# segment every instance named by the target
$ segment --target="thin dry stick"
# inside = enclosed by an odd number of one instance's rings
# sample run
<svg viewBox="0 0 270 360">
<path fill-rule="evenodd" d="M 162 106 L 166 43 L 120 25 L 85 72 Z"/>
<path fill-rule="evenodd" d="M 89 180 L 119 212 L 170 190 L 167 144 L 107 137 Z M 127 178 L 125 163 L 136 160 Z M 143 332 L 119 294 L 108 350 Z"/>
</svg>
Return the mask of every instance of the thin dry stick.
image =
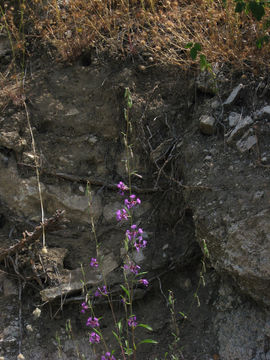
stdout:
<svg viewBox="0 0 270 360">
<path fill-rule="evenodd" d="M 80 176 L 59 172 L 55 172 L 52 170 L 47 169 L 40 166 L 39 166 L 41 174 L 45 174 L 49 176 L 57 177 L 61 179 L 73 182 L 77 182 L 85 184 L 89 183 L 90 184 L 96 186 L 100 186 L 105 187 L 111 190 L 118 190 L 117 184 L 113 184 L 109 183 L 104 180 L 100 180 L 98 179 Z M 160 188 L 139 188 L 133 185 L 132 189 L 138 193 L 148 193 L 163 192 L 164 190 Z M 30 168 L 35 168 L 35 166 L 33 165 L 23 163 L 19 162 L 17 165 Z"/>
<path fill-rule="evenodd" d="M 36 150 L 35 141 L 30 121 L 29 113 L 25 101 L 23 102 L 24 106 L 28 125 L 31 136 L 32 143 L 32 147 L 34 154 L 34 158 L 36 175 L 38 186 L 39 195 L 41 210 L 41 215 L 42 235 L 42 240 L 43 248 L 45 251 L 46 247 L 45 229 L 44 224 L 44 209 L 42 195 L 40 180 L 39 167 L 37 155 Z"/>
<path fill-rule="evenodd" d="M 20 331 L 18 345 L 19 354 L 23 353 L 22 352 L 22 295 L 22 283 L 20 278 L 18 276 L 19 292 L 18 296 L 19 306 L 19 315 L 18 313 L 19 321 L 19 333 Z"/>
<path fill-rule="evenodd" d="M 43 223 L 36 227 L 32 233 L 30 233 L 26 231 L 23 233 L 23 237 L 19 242 L 12 246 L 7 249 L 1 249 L 0 254 L 0 262 L 2 261 L 9 256 L 13 256 L 16 252 L 18 252 L 24 247 L 29 245 L 35 241 L 39 239 L 45 229 L 48 231 L 56 229 L 59 224 L 59 222 L 63 219 L 65 211 L 57 210 L 54 216 L 50 218 L 45 220 L 44 223 Z"/>
</svg>

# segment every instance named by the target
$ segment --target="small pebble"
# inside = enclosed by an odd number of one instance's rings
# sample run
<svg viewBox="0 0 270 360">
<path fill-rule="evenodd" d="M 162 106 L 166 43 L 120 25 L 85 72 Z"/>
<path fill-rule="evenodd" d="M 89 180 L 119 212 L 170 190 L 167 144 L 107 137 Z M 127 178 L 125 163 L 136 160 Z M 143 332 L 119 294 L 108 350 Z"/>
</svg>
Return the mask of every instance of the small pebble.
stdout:
<svg viewBox="0 0 270 360">
<path fill-rule="evenodd" d="M 32 315 L 33 314 L 35 318 L 39 318 L 41 314 L 41 310 L 38 308 L 37 308 L 33 311 Z"/>
<path fill-rule="evenodd" d="M 144 72 L 146 69 L 147 68 L 143 65 L 139 65 L 138 68 L 140 71 Z"/>
<path fill-rule="evenodd" d="M 29 323 L 26 327 L 27 331 L 32 332 L 33 332 L 33 329 L 31 325 Z"/>
</svg>

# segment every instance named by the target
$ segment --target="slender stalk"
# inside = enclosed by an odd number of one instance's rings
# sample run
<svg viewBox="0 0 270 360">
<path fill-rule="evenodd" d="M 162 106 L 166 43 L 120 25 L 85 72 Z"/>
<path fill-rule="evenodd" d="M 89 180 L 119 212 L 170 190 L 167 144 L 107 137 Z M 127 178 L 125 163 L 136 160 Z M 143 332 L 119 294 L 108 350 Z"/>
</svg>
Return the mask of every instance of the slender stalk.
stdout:
<svg viewBox="0 0 270 360">
<path fill-rule="evenodd" d="M 44 210 L 42 194 L 40 179 L 39 168 L 38 159 L 36 149 L 35 141 L 31 125 L 29 114 L 25 101 L 23 102 L 25 110 L 28 126 L 31 137 L 32 144 L 32 148 L 34 155 L 34 159 L 36 175 L 38 186 L 39 197 L 41 210 L 41 217 L 42 223 L 41 221 L 42 229 L 42 242 L 44 251 L 46 251 L 46 239 L 45 235 L 44 218 L 45 220 L 44 214 Z"/>
</svg>

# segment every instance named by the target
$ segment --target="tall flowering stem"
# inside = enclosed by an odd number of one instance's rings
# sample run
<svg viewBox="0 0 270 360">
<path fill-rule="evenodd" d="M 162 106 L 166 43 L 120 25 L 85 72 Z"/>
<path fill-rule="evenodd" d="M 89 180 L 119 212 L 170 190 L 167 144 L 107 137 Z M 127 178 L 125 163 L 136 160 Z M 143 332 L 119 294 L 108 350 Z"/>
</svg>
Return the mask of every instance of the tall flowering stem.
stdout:
<svg viewBox="0 0 270 360">
<path fill-rule="evenodd" d="M 129 141 L 132 130 L 132 124 L 129 117 L 130 110 L 132 107 L 132 99 L 131 94 L 129 88 L 125 88 L 124 96 L 125 100 L 124 116 L 126 123 L 126 132 L 127 133 L 123 134 L 124 139 L 124 143 L 126 151 L 126 169 L 128 177 L 128 188 L 121 181 L 118 185 L 118 187 L 124 194 L 124 191 L 129 190 L 129 199 L 125 199 L 125 203 L 126 211 L 129 215 L 128 217 L 130 221 L 130 227 L 133 223 L 133 218 L 131 208 L 140 203 L 140 199 L 136 199 L 135 195 L 132 194 L 132 189 L 131 176 L 132 174 L 130 161 L 133 156 L 132 150 Z M 129 307 L 131 317 L 132 313 L 133 286 L 130 286 L 127 276 L 126 271 L 124 273 L 125 285 L 129 294 L 129 303 L 125 304 L 126 318 L 126 322 L 128 323 L 127 307 Z M 128 254 L 129 243 L 128 238 L 126 235 L 125 244 L 127 264 L 130 261 Z M 136 359 L 136 349 L 134 341 L 134 328 L 132 328 L 132 332 L 133 348 L 134 350 L 133 355 L 133 359 Z M 125 215 L 125 211 L 122 210 L 122 213 L 118 213 L 118 221 L 121 215 L 122 219 Z M 128 328 L 127 330 L 127 341 L 128 339 Z"/>
<path fill-rule="evenodd" d="M 124 243 L 126 252 L 124 258 L 123 274 L 124 278 L 124 284 L 119 285 L 123 291 L 123 295 L 121 295 L 122 302 L 125 310 L 126 324 L 125 328 L 126 332 L 126 340 L 123 336 L 122 327 L 122 320 L 117 322 L 113 306 L 111 295 L 106 282 L 106 275 L 100 263 L 102 259 L 99 252 L 99 245 L 96 233 L 94 219 L 91 211 L 90 214 L 92 229 L 96 245 L 96 257 L 92 257 L 89 265 L 94 269 L 100 269 L 104 284 L 95 291 L 94 297 L 99 297 L 103 296 L 107 297 L 111 310 L 115 326 L 116 332 L 113 332 L 120 347 L 122 358 L 124 360 L 128 357 L 132 356 L 133 360 L 136 360 L 136 356 L 135 329 L 140 326 L 150 328 L 143 324 L 138 324 L 136 316 L 133 312 L 133 289 L 134 283 L 141 286 L 147 287 L 148 283 L 147 279 L 141 279 L 140 267 L 135 261 L 129 250 L 134 249 L 138 252 L 147 246 L 147 242 L 144 238 L 144 231 L 133 222 L 133 211 L 141 204 L 141 200 L 132 193 L 131 180 L 131 176 L 136 172 L 132 172 L 131 167 L 132 149 L 129 141 L 132 130 L 132 125 L 129 119 L 129 112 L 132 106 L 132 101 L 130 91 L 126 87 L 125 96 L 126 106 L 124 110 L 124 114 L 126 122 L 126 133 L 123 134 L 126 151 L 126 168 L 128 176 L 128 187 L 124 182 L 120 181 L 117 186 L 120 195 L 124 196 L 127 191 L 128 194 L 124 200 L 123 208 L 116 211 L 116 220 L 121 223 L 130 222 L 130 227 L 126 230 Z M 91 302 L 87 302 L 87 298 L 85 304 L 83 302 L 81 311 L 85 313 L 90 307 L 91 315 L 85 324 L 93 330 L 90 335 L 89 340 L 91 344 L 97 344 L 101 341 L 105 342 L 100 329 L 99 319 L 95 316 Z M 114 356 L 108 351 L 108 348 L 105 344 L 106 354 L 101 356 L 101 360 L 115 360 Z M 87 183 L 87 189 L 89 196 L 89 209 L 91 210 L 92 204 L 92 195 L 90 190 L 90 183 Z M 147 338 L 147 342 L 151 341 Z"/>
<path fill-rule="evenodd" d="M 96 232 L 95 224 L 92 209 L 92 205 L 93 201 L 90 182 L 87 182 L 86 192 L 88 196 L 89 214 L 91 222 L 92 232 L 95 240 L 96 250 L 96 258 L 92 258 L 90 264 L 91 267 L 98 267 L 100 258 L 101 258 L 99 250 L 99 244 Z M 98 297 L 103 295 L 108 297 L 109 306 L 110 306 L 115 326 L 117 330 L 117 322 L 115 314 L 111 297 L 107 290 L 108 288 L 106 278 L 106 274 L 104 273 L 103 266 L 100 266 L 100 272 L 101 270 L 103 280 L 105 285 L 97 290 L 94 295 Z M 108 353 L 108 347 L 101 333 L 95 337 L 92 332 L 89 339 L 91 344 L 98 343 L 101 338 Z M 121 342 L 119 342 L 120 349 L 122 354 L 123 360 L 126 360 L 126 358 L 123 346 Z M 93 308 L 91 305 L 92 316 L 95 318 Z M 82 310 L 86 310 L 84 306 Z"/>
<path fill-rule="evenodd" d="M 124 95 L 126 103 L 126 107 L 124 110 L 124 115 L 126 122 L 126 132 L 124 135 L 124 141 L 126 149 L 126 163 L 128 176 L 129 188 L 130 195 L 132 194 L 131 191 L 131 174 L 130 157 L 132 157 L 132 153 L 131 148 L 129 144 L 129 138 L 132 131 L 132 125 L 129 118 L 129 114 L 130 110 L 132 107 L 132 99 L 131 94 L 129 88 L 125 88 L 125 93 Z"/>
</svg>

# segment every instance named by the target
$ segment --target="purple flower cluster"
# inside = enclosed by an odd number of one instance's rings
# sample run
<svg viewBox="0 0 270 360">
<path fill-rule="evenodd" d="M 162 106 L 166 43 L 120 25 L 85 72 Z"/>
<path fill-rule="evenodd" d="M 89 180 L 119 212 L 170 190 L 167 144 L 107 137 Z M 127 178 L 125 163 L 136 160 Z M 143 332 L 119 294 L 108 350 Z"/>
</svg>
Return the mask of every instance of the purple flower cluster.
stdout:
<svg viewBox="0 0 270 360">
<path fill-rule="evenodd" d="M 132 225 L 131 228 L 131 230 L 127 230 L 126 233 L 127 238 L 128 236 L 129 241 L 131 241 L 138 252 L 139 252 L 141 248 L 145 248 L 147 244 L 147 241 L 143 239 L 143 230 L 140 228 L 137 229 L 137 225 Z"/>
<path fill-rule="evenodd" d="M 135 206 L 141 204 L 141 200 L 134 195 L 130 195 L 129 198 L 129 200 L 127 199 L 126 198 L 124 202 L 127 208 L 130 209 Z"/>
<path fill-rule="evenodd" d="M 143 238 L 144 231 L 135 224 L 133 224 L 126 232 L 126 244 L 130 243 L 138 252 L 147 245 L 147 241 Z M 141 204 L 141 200 L 132 194 L 124 200 L 124 205 L 125 205 L 123 209 L 117 210 L 116 215 L 117 221 L 126 221 L 130 218 L 132 218 L 132 209 L 136 206 Z M 102 335 L 95 328 L 100 326 L 98 318 L 92 316 L 87 319 L 86 325 L 92 328 L 96 331 L 91 332 L 89 338 L 89 342 L 92 344 L 100 343 L 101 337 Z M 124 266 L 124 270 L 136 275 L 134 276 L 138 275 L 141 267 L 129 259 Z M 105 284 L 97 289 L 94 294 L 95 297 L 99 297 L 109 295 Z M 135 315 L 132 315 L 128 318 L 127 325 L 133 329 L 138 325 L 138 323 Z M 117 187 L 119 190 L 119 194 L 123 196 L 127 190 L 130 189 L 122 181 L 118 183 Z M 101 360 L 116 360 L 114 356 L 110 352 L 106 352 L 105 355 L 101 355 Z M 93 268 L 98 268 L 99 264 L 96 258 L 91 258 L 90 265 Z M 136 282 L 143 285 L 146 287 L 150 284 L 147 279 L 137 279 Z M 82 308 L 80 312 L 84 313 L 90 308 L 85 301 L 81 305 Z M 122 302 L 127 305 L 126 299 L 122 298 Z"/>
<path fill-rule="evenodd" d="M 138 265 L 136 265 L 131 262 L 128 264 L 126 264 L 124 265 L 124 269 L 131 272 L 135 274 L 138 274 L 138 272 L 140 268 L 140 266 Z"/>
<path fill-rule="evenodd" d="M 127 211 L 125 210 L 127 209 L 123 209 L 121 210 L 117 210 L 116 215 L 117 221 L 126 220 L 128 220 L 128 216 L 129 216 Z"/>
<path fill-rule="evenodd" d="M 149 284 L 149 283 L 147 279 L 141 279 L 140 278 L 139 283 L 144 285 L 146 288 Z"/>
<path fill-rule="evenodd" d="M 84 302 L 81 304 L 82 310 L 81 308 L 81 313 L 85 314 L 83 313 L 87 312 L 85 311 L 88 310 L 88 304 L 87 306 L 86 302 Z"/>
<path fill-rule="evenodd" d="M 137 228 L 137 224 L 132 224 L 130 230 L 126 230 L 126 235 L 130 241 L 137 251 L 139 253 L 140 249 L 145 248 L 147 244 L 147 241 L 143 239 L 143 231 L 141 228 Z M 123 220 L 127 221 L 130 216 L 129 210 L 135 206 L 141 204 L 141 200 L 134 195 L 130 195 L 129 198 L 124 199 L 125 207 L 125 208 L 117 210 L 116 213 L 116 217 L 117 221 L 121 221 Z M 118 182 L 120 183 L 116 186 L 121 190 L 121 195 L 123 195 L 124 191 L 128 190 L 128 187 L 122 182 Z"/>
<path fill-rule="evenodd" d="M 128 320 L 128 326 L 135 328 L 138 324 L 136 320 L 136 316 L 131 316 Z"/>
<path fill-rule="evenodd" d="M 106 354 L 101 356 L 101 360 L 116 360 L 114 356 L 113 355 L 112 356 L 110 352 L 106 352 Z"/>
<path fill-rule="evenodd" d="M 89 341 L 91 344 L 98 343 L 99 343 L 101 338 L 100 337 L 97 333 L 93 332 L 90 334 Z"/>
<path fill-rule="evenodd" d="M 120 181 L 117 186 L 119 190 L 120 195 L 121 195 L 123 196 L 125 191 L 129 190 L 128 189 L 128 187 L 121 181 Z"/>
<path fill-rule="evenodd" d="M 104 295 L 107 295 L 108 293 L 106 286 L 105 285 L 101 287 L 98 287 L 98 288 L 95 293 L 94 296 L 96 297 L 100 297 Z"/>
<path fill-rule="evenodd" d="M 90 266 L 93 267 L 97 268 L 98 267 L 98 263 L 96 258 L 91 258 Z"/>
<path fill-rule="evenodd" d="M 147 241 L 143 237 L 144 232 L 142 228 L 138 228 L 136 224 L 133 224 L 126 232 L 126 236 L 128 240 L 134 247 L 138 252 L 143 248 L 147 247 Z M 124 220 L 128 220 L 130 216 L 130 209 L 137 205 L 141 205 L 141 200 L 134 195 L 130 195 L 129 198 L 124 199 L 125 208 L 116 211 L 116 217 L 118 221 Z M 140 268 L 140 266 L 136 265 L 131 262 L 124 265 L 124 270 L 129 271 L 136 275 L 137 275 Z M 119 182 L 117 186 L 120 191 L 122 196 L 128 188 L 123 182 Z M 147 287 L 149 282 L 145 279 L 142 279 L 138 282 Z"/>
<path fill-rule="evenodd" d="M 87 321 L 86 326 L 89 326 L 93 328 L 95 327 L 99 327 L 100 326 L 99 323 L 98 318 L 94 317 L 95 318 L 89 317 Z"/>
<path fill-rule="evenodd" d="M 137 229 L 137 225 L 131 225 L 131 230 L 127 230 L 126 233 L 127 236 L 130 241 L 135 241 L 137 239 L 143 240 L 142 239 L 143 230 L 141 228 Z"/>
</svg>

